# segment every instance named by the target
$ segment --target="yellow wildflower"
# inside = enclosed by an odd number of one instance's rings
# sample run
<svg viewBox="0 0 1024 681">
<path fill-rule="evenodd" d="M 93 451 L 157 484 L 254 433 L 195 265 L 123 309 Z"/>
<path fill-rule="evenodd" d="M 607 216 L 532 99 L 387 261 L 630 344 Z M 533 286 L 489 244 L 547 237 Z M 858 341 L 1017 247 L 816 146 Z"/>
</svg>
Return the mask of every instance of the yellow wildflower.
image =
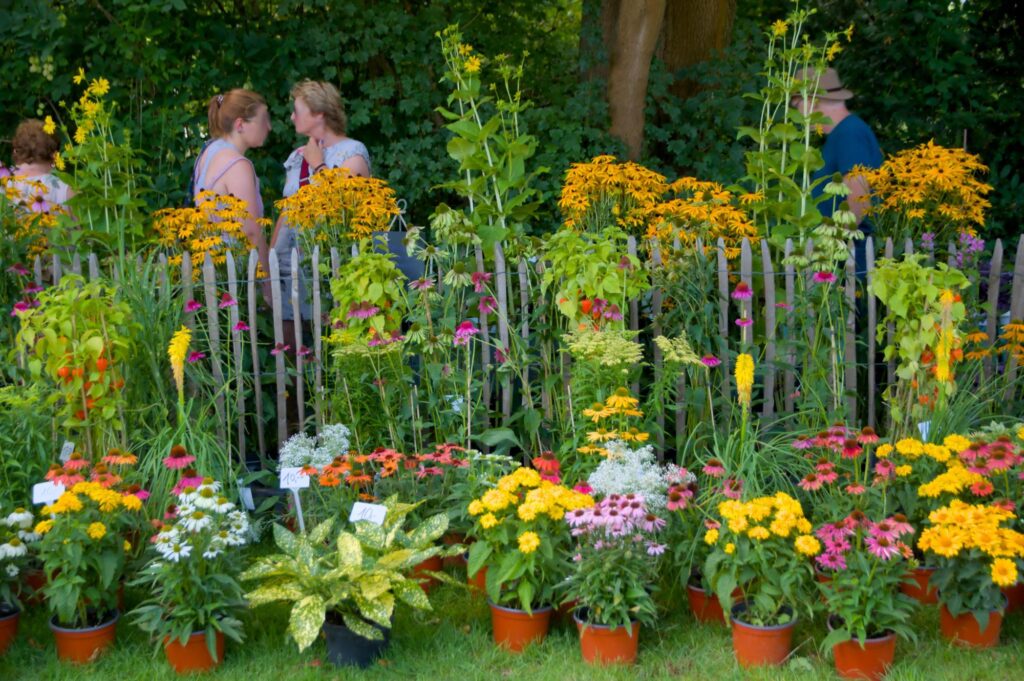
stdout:
<svg viewBox="0 0 1024 681">
<path fill-rule="evenodd" d="M 777 20 L 772 24 L 771 29 L 772 35 L 777 38 L 785 37 L 788 29 L 788 22 L 783 20 Z"/>
<path fill-rule="evenodd" d="M 519 535 L 518 540 L 518 549 L 524 554 L 529 554 L 535 551 L 540 546 L 540 537 L 534 532 L 528 531 Z"/>
<path fill-rule="evenodd" d="M 489 529 L 497 525 L 498 521 L 493 513 L 488 513 L 480 517 L 480 524 L 483 529 Z"/>
<path fill-rule="evenodd" d="M 472 74 L 478 73 L 480 70 L 482 62 L 478 56 L 474 55 L 465 60 L 464 67 L 466 72 Z"/>
<path fill-rule="evenodd" d="M 184 388 L 184 365 L 188 353 L 188 349 L 191 338 L 191 331 L 188 327 L 183 325 L 174 335 L 171 340 L 167 350 L 171 366 L 179 397 L 179 402 L 183 402 Z"/>
<path fill-rule="evenodd" d="M 735 373 L 735 377 L 739 404 L 745 407 L 749 408 L 751 401 L 751 396 L 754 380 L 754 361 L 751 355 L 744 353 L 738 356 L 736 360 Z"/>
<path fill-rule="evenodd" d="M 912 471 L 912 465 L 902 465 L 895 468 L 895 473 L 897 477 L 906 477 L 910 475 Z"/>
<path fill-rule="evenodd" d="M 51 116 L 47 115 L 44 120 L 43 130 L 45 134 L 49 135 L 53 135 L 56 130 L 56 125 Z"/>
<path fill-rule="evenodd" d="M 714 545 L 718 541 L 719 535 L 719 530 L 715 529 L 711 529 L 706 532 L 704 539 L 704 542 L 709 545 Z"/>
<path fill-rule="evenodd" d="M 76 74 L 73 78 L 73 83 L 77 85 L 82 83 L 86 77 L 85 73 L 84 68 L 80 67 L 79 68 Z"/>
<path fill-rule="evenodd" d="M 1006 558 L 998 558 L 993 561 L 991 568 L 991 576 L 992 580 L 997 586 L 1004 587 L 1011 587 L 1016 583 L 1018 575 L 1017 567 L 1013 561 Z"/>
<path fill-rule="evenodd" d="M 735 543 L 729 542 L 724 546 L 723 550 L 726 554 L 731 555 L 735 552 Z"/>
<path fill-rule="evenodd" d="M 107 533 L 107 528 L 102 522 L 93 522 L 88 526 L 87 531 L 88 536 L 93 539 L 96 540 L 102 539 Z"/>
<path fill-rule="evenodd" d="M 800 553 L 806 556 L 813 556 L 818 554 L 821 549 L 821 545 L 818 539 L 811 535 L 804 534 L 797 537 L 794 543 L 796 550 Z"/>
<path fill-rule="evenodd" d="M 483 513 L 485 509 L 481 501 L 477 499 L 473 499 L 468 506 L 468 513 L 473 516 L 479 515 Z"/>
</svg>

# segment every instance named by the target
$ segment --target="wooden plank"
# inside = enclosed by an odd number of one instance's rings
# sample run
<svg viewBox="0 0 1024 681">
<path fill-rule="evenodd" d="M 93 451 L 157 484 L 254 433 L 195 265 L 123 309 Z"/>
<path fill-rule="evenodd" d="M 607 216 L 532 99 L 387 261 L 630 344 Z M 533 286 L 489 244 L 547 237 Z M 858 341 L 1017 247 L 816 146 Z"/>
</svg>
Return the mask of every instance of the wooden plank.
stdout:
<svg viewBox="0 0 1024 681">
<path fill-rule="evenodd" d="M 297 407 L 298 432 L 304 432 L 305 418 L 305 386 L 304 359 L 299 352 L 304 345 L 300 301 L 299 287 L 302 275 L 301 264 L 297 249 L 293 248 L 290 255 L 291 265 L 291 290 L 285 293 L 290 296 L 293 314 L 294 339 L 295 347 L 293 348 L 296 366 L 295 385 L 295 391 Z"/>
<path fill-rule="evenodd" d="M 59 284 L 62 275 L 61 260 L 59 253 L 54 252 L 52 255 L 52 269 L 53 285 L 55 286 Z"/>
<path fill-rule="evenodd" d="M 914 244 L 913 239 L 909 237 L 905 239 L 904 246 L 904 255 L 910 255 L 914 253 Z"/>
<path fill-rule="evenodd" d="M 321 278 L 319 266 L 320 256 L 320 249 L 317 244 L 313 249 L 311 265 L 312 269 L 312 301 L 313 351 L 315 360 L 314 383 L 314 402 L 315 430 L 319 434 L 324 426 L 322 409 L 323 395 L 323 330 L 321 290 Z"/>
<path fill-rule="evenodd" d="M 207 315 L 207 333 L 210 345 L 210 359 L 212 372 L 217 390 L 215 397 L 215 405 L 217 420 L 217 432 L 222 442 L 226 442 L 228 426 L 226 412 L 224 391 L 220 389 L 226 383 L 221 362 L 220 348 L 219 301 L 216 288 L 216 273 L 211 255 L 207 253 L 204 260 L 202 273 Z"/>
<path fill-rule="evenodd" d="M 876 402 L 877 398 L 876 355 L 877 300 L 871 292 L 875 257 L 875 248 L 873 237 L 867 236 L 865 245 L 866 265 L 867 270 L 865 294 L 867 301 L 867 397 L 868 425 L 873 428 L 877 428 Z"/>
<path fill-rule="evenodd" d="M 258 253 L 254 248 L 249 254 L 246 283 L 247 289 L 249 340 L 252 368 L 255 411 L 255 418 L 259 451 L 261 457 L 265 458 L 267 454 L 264 424 L 262 389 L 262 376 L 258 349 L 257 326 L 257 301 L 262 292 L 262 287 L 257 285 L 257 278 L 256 273 L 258 261 Z"/>
<path fill-rule="evenodd" d="M 332 246 L 330 250 L 330 255 L 332 278 L 336 278 L 338 275 L 340 267 L 340 262 L 339 253 L 337 248 Z"/>
<path fill-rule="evenodd" d="M 792 322 L 794 318 L 793 314 L 795 299 L 795 287 L 796 275 L 794 266 L 786 262 L 793 253 L 794 247 L 792 239 L 787 239 L 784 245 L 784 272 L 785 302 L 787 306 L 786 340 L 787 350 L 786 358 L 787 366 L 783 375 L 784 413 L 794 413 L 794 396 L 796 388 L 795 379 L 796 354 L 795 341 L 795 330 Z"/>
<path fill-rule="evenodd" d="M 40 256 L 36 255 L 33 260 L 33 271 L 34 281 L 36 286 L 43 286 L 43 281 L 42 262 Z"/>
<path fill-rule="evenodd" d="M 100 274 L 98 258 L 95 253 L 89 253 L 87 257 L 89 276 L 90 280 L 96 280 L 100 278 Z"/>
<path fill-rule="evenodd" d="M 717 247 L 717 260 L 719 296 L 719 355 L 722 362 L 721 387 L 721 393 L 724 403 L 729 404 L 731 400 L 731 359 L 729 355 L 728 335 L 729 331 L 729 294 L 728 261 L 725 254 L 724 240 L 719 237 Z"/>
<path fill-rule="evenodd" d="M 661 317 L 663 293 L 659 287 L 653 287 L 651 293 L 651 313 L 652 337 L 656 338 L 662 335 Z M 657 432 L 656 436 L 658 460 L 664 463 L 665 455 L 665 422 L 664 407 L 656 413 Z M 655 385 L 660 385 L 664 369 L 664 363 L 663 354 L 657 344 L 653 344 L 653 373 Z M 662 268 L 662 260 L 657 239 L 651 239 L 650 248 L 652 265 L 656 270 Z"/>
<path fill-rule="evenodd" d="M 896 381 L 895 368 L 895 358 L 892 358 L 887 361 L 887 388 L 891 386 L 895 386 Z M 893 322 L 888 322 L 886 329 L 886 340 L 887 346 L 892 346 L 895 342 L 895 327 Z M 894 249 L 894 245 L 891 238 L 886 238 L 884 253 L 886 259 L 893 259 Z"/>
<path fill-rule="evenodd" d="M 629 330 L 634 331 L 639 331 L 639 308 L 637 299 L 631 299 L 628 301 L 629 313 Z M 632 256 L 637 257 L 637 243 L 635 237 L 631 235 L 627 237 L 627 252 Z M 640 388 L 638 379 L 633 381 L 630 387 L 632 396 L 639 397 Z"/>
<path fill-rule="evenodd" d="M 498 301 L 498 321 L 499 339 L 503 348 L 508 348 L 510 344 L 508 322 L 508 288 L 505 256 L 500 242 L 494 243 L 495 277 Z M 502 380 L 502 413 L 504 420 L 503 425 L 507 425 L 509 419 L 511 415 L 512 393 L 510 380 L 507 375 Z"/>
<path fill-rule="evenodd" d="M 762 416 L 770 417 L 774 414 L 776 371 L 776 309 L 775 272 L 767 239 L 762 239 L 760 243 L 761 249 L 761 260 L 764 283 L 764 312 L 766 337 L 764 371 L 764 386 L 762 408 Z"/>
<path fill-rule="evenodd" d="M 521 324 L 520 335 L 524 341 L 528 341 L 529 337 L 529 279 L 527 263 L 525 259 L 520 256 L 517 266 L 519 280 Z"/>
<path fill-rule="evenodd" d="M 243 369 L 242 363 L 243 357 L 241 332 L 236 329 L 240 320 L 237 267 L 232 253 L 229 249 L 226 254 L 226 262 L 228 293 L 235 302 L 229 309 L 229 329 L 233 359 L 234 374 L 231 381 L 235 394 L 235 412 L 237 444 L 239 456 L 239 463 L 244 467 L 247 453 L 245 421 L 245 387 L 242 373 Z"/>
<path fill-rule="evenodd" d="M 161 252 L 158 256 L 157 262 L 158 264 L 158 280 L 159 298 L 161 302 L 166 302 L 170 296 L 170 269 L 166 254 Z"/>
<path fill-rule="evenodd" d="M 545 418 L 550 422 L 554 415 L 553 405 L 549 388 L 549 368 L 553 366 L 551 347 L 550 342 L 546 339 L 542 339 L 540 346 L 542 375 L 541 390 L 541 405 Z M 545 270 L 543 259 L 538 259 L 536 265 L 537 279 L 541 279 Z M 543 327 L 547 322 L 546 308 L 543 301 L 539 301 L 542 312 L 539 322 Z"/>
<path fill-rule="evenodd" d="M 282 289 L 278 259 L 275 251 L 271 249 L 269 253 L 271 292 L 271 301 L 275 350 L 282 348 L 284 343 L 282 309 Z M 277 351 L 275 355 L 275 375 L 278 443 L 279 448 L 288 438 L 286 383 L 287 383 L 285 358 L 285 353 Z"/>
<path fill-rule="evenodd" d="M 192 300 L 193 286 L 193 271 L 190 253 L 186 251 L 182 255 L 180 284 L 181 288 L 181 296 L 183 308 Z M 194 326 L 191 315 L 186 317 L 185 324 L 191 328 Z"/>
<path fill-rule="evenodd" d="M 482 392 L 482 401 L 485 406 L 483 426 L 484 430 L 490 428 L 490 415 L 492 393 L 490 365 L 490 319 L 478 310 L 482 342 L 480 343 Z M 477 272 L 486 272 L 482 248 L 478 245 L 474 247 Z"/>
<path fill-rule="evenodd" d="M 740 280 L 744 283 L 753 291 L 752 268 L 752 252 L 749 240 L 745 238 L 741 241 L 740 264 Z M 742 346 L 747 352 L 752 342 L 754 325 L 740 327 Z M 753 297 L 740 301 L 742 316 L 752 321 Z M 720 247 L 724 248 L 724 243 L 720 243 Z"/>
<path fill-rule="evenodd" d="M 1011 295 L 1010 317 L 1011 321 L 1024 319 L 1024 238 L 1019 238 L 1013 272 Z M 1009 353 L 1006 360 L 1005 379 L 1008 386 L 1005 396 L 1007 401 L 1012 400 L 1015 391 L 1014 380 L 1017 370 L 1017 362 L 1013 354 Z"/>
<path fill-rule="evenodd" d="M 957 252 L 956 245 L 953 239 L 949 239 L 947 246 L 947 265 L 952 268 L 956 266 L 956 258 Z"/>
<path fill-rule="evenodd" d="M 856 284 L 855 247 L 852 240 L 848 244 L 849 253 L 845 265 L 845 294 L 847 309 L 844 343 L 844 389 L 847 394 L 847 422 L 854 425 L 858 423 L 857 418 L 857 393 L 856 314 Z"/>
<path fill-rule="evenodd" d="M 984 361 L 984 374 L 986 378 L 992 378 L 996 371 L 996 359 L 994 355 L 994 349 L 999 334 L 998 324 L 999 316 L 998 305 L 1001 286 L 1001 273 L 1003 258 L 1003 244 L 1001 239 L 996 239 L 990 263 L 990 270 L 988 280 L 988 294 L 987 301 L 989 306 L 986 322 L 986 329 L 989 337 L 988 346 L 992 351 Z"/>
<path fill-rule="evenodd" d="M 71 270 L 74 275 L 81 276 L 82 272 L 81 258 L 79 253 L 75 251 L 72 256 Z"/>
</svg>

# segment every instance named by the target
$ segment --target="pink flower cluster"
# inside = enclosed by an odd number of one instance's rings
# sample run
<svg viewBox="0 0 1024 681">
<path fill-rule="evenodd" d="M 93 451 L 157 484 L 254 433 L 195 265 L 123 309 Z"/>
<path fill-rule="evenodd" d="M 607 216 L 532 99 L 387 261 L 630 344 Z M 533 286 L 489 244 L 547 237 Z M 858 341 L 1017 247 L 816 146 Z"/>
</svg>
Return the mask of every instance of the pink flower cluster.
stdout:
<svg viewBox="0 0 1024 681">
<path fill-rule="evenodd" d="M 637 494 L 629 494 L 623 495 L 613 494 L 598 502 L 590 508 L 574 510 L 566 515 L 566 521 L 570 527 L 573 536 L 585 538 L 591 542 L 593 548 L 598 551 L 620 545 L 623 542 L 645 542 L 647 554 L 654 556 L 662 554 L 668 546 L 653 541 L 652 535 L 658 532 L 666 525 L 666 520 L 648 511 L 643 495 Z"/>
<path fill-rule="evenodd" d="M 1009 438 L 1001 438 L 989 443 L 978 441 L 974 442 L 966 449 L 958 454 L 959 459 L 963 462 L 969 471 L 985 476 L 995 473 L 1003 473 L 1014 467 L 1024 463 L 1024 458 Z M 1024 470 L 1020 475 L 1024 476 Z"/>
<path fill-rule="evenodd" d="M 467 346 L 473 336 L 479 333 L 479 330 L 472 321 L 467 320 L 459 324 L 455 331 L 453 343 L 456 346 Z"/>
<path fill-rule="evenodd" d="M 600 298 L 593 298 L 591 307 L 589 313 L 594 320 L 601 318 L 610 321 L 621 321 L 623 318 L 620 308 L 615 304 Z"/>
<path fill-rule="evenodd" d="M 915 531 L 903 515 L 896 515 L 875 523 L 870 520 L 860 511 L 855 511 L 845 519 L 819 527 L 814 534 L 824 543 L 824 551 L 814 559 L 822 570 L 845 570 L 847 566 L 846 558 L 851 551 L 866 549 L 872 556 L 884 562 L 901 557 L 909 560 L 912 556 L 912 549 L 900 538 Z"/>
</svg>

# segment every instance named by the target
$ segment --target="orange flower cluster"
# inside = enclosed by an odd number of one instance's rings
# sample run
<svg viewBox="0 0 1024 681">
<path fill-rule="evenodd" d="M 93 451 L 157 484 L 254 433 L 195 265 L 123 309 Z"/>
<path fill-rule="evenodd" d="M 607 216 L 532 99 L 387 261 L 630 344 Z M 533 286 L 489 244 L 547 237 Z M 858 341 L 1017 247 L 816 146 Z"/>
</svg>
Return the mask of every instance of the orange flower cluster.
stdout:
<svg viewBox="0 0 1024 681">
<path fill-rule="evenodd" d="M 718 183 L 698 180 L 692 177 L 683 177 L 669 185 L 668 191 L 678 197 L 657 205 L 651 213 L 651 219 L 645 236 L 649 239 L 658 239 L 664 252 L 668 250 L 677 236 L 684 247 L 693 247 L 698 239 L 703 242 L 705 255 L 713 252 L 720 238 L 724 241 L 726 257 L 731 260 L 739 256 L 741 243 L 744 237 L 754 243 L 758 238 L 758 232 L 747 211 L 741 207 L 761 200 L 760 194 L 745 194 L 738 197 Z"/>
<path fill-rule="evenodd" d="M 386 231 L 391 221 L 400 211 L 393 191 L 384 180 L 354 176 L 345 168 L 330 168 L 317 173 L 308 184 L 291 196 L 276 203 L 290 224 L 298 228 L 304 240 L 335 245 L 348 241 L 356 242 L 370 237 L 373 231 Z"/>
<path fill-rule="evenodd" d="M 665 177 L 638 164 L 630 162 L 617 163 L 615 156 L 603 155 L 584 163 L 574 163 L 567 171 L 559 202 L 559 206 L 565 218 L 565 227 L 583 229 L 609 212 L 620 227 L 635 234 L 643 233 L 647 228 L 651 213 L 659 203 L 668 187 Z"/>
<path fill-rule="evenodd" d="M 219 195 L 209 190 L 198 194 L 196 207 L 158 210 L 154 215 L 153 227 L 157 236 L 157 243 L 171 251 L 168 261 L 172 266 L 180 266 L 184 252 L 188 252 L 193 266 L 193 278 L 197 280 L 206 255 L 210 254 L 215 264 L 224 264 L 228 250 L 239 251 L 249 243 L 243 231 L 243 222 L 250 217 L 246 203 L 242 200 L 229 195 Z M 259 223 L 269 226 L 269 220 L 260 219 Z"/>
</svg>

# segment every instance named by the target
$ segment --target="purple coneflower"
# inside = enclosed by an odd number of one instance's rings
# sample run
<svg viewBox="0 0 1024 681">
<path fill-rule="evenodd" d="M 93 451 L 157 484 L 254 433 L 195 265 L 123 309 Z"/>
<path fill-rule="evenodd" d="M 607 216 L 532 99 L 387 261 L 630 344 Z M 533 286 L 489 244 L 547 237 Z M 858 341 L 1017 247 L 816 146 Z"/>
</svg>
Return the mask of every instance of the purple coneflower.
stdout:
<svg viewBox="0 0 1024 681">
<path fill-rule="evenodd" d="M 492 313 L 497 309 L 497 302 L 495 298 L 491 296 L 482 296 L 478 304 L 478 309 L 481 315 L 486 315 Z"/>
<path fill-rule="evenodd" d="M 890 540 L 885 537 L 869 536 L 865 538 L 865 544 L 869 552 L 873 555 L 883 560 L 887 561 L 894 557 L 900 556 L 900 552 L 896 542 Z"/>
<path fill-rule="evenodd" d="M 735 320 L 735 325 L 742 327 L 748 327 L 753 324 L 753 320 L 749 318 L 744 317 Z"/>
<path fill-rule="evenodd" d="M 31 273 L 27 268 L 20 263 L 15 263 L 15 264 L 7 268 L 7 272 L 20 276 L 27 276 Z"/>
<path fill-rule="evenodd" d="M 409 283 L 409 288 L 418 291 L 423 292 L 431 290 L 434 286 L 434 282 L 432 279 L 424 278 L 419 278 Z"/>
<path fill-rule="evenodd" d="M 193 312 L 197 310 L 201 309 L 202 305 L 197 301 L 193 299 L 186 302 L 185 307 L 185 312 Z"/>
<path fill-rule="evenodd" d="M 751 299 L 753 295 L 753 291 L 747 283 L 741 281 L 736 286 L 730 296 L 735 300 L 747 300 Z"/>
<path fill-rule="evenodd" d="M 706 355 L 701 358 L 701 362 L 708 368 L 715 368 L 721 364 L 721 360 L 713 355 Z"/>
<path fill-rule="evenodd" d="M 250 328 L 244 321 L 240 321 L 234 325 L 232 330 L 235 332 L 245 332 L 250 330 Z"/>
<path fill-rule="evenodd" d="M 225 292 L 222 296 L 219 303 L 219 308 L 224 309 L 233 307 L 237 306 L 237 302 L 229 293 Z"/>
<path fill-rule="evenodd" d="M 380 308 L 367 301 L 365 301 L 358 303 L 353 303 L 347 315 L 347 318 L 366 319 L 370 318 L 377 314 L 380 310 Z"/>
<path fill-rule="evenodd" d="M 269 352 L 272 356 L 276 356 L 282 353 L 286 352 L 291 349 L 290 345 L 282 343 L 277 343 L 273 349 Z"/>
<path fill-rule="evenodd" d="M 825 271 L 814 272 L 812 278 L 813 282 L 821 284 L 833 284 L 836 280 L 836 276 L 834 273 Z"/>
<path fill-rule="evenodd" d="M 456 346 L 467 346 L 471 338 L 479 332 L 479 329 L 474 325 L 472 321 L 467 320 L 458 325 L 455 331 L 453 343 Z"/>
<path fill-rule="evenodd" d="M 487 272 L 474 272 L 471 276 L 471 280 L 473 284 L 475 293 L 483 293 L 486 285 L 492 279 L 492 274 Z"/>
<path fill-rule="evenodd" d="M 188 355 L 187 360 L 190 363 L 195 363 L 205 358 L 206 354 L 202 352 L 197 351 L 193 351 Z"/>
</svg>

